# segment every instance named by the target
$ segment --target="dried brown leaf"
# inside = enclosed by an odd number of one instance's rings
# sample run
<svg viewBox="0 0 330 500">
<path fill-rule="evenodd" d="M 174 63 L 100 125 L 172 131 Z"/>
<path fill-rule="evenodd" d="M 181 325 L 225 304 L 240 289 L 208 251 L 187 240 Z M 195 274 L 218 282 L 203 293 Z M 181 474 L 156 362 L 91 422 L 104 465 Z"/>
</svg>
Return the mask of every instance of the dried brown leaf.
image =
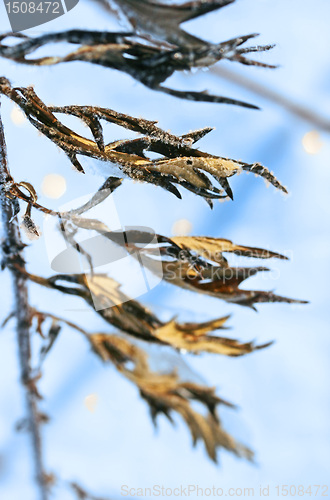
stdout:
<svg viewBox="0 0 330 500">
<path fill-rule="evenodd" d="M 118 6 L 134 28 L 133 32 L 114 33 L 76 29 L 64 32 L 45 34 L 34 38 L 18 33 L 5 33 L 0 38 L 0 56 L 22 63 L 42 66 L 74 61 L 84 61 L 123 71 L 150 88 L 181 98 L 199 101 L 233 104 L 251 108 L 258 108 L 253 105 L 239 100 L 218 96 L 210 95 L 206 92 L 180 91 L 160 85 L 176 71 L 190 70 L 191 68 L 210 66 L 223 59 L 229 59 L 247 65 L 261 66 L 274 68 L 274 66 L 246 58 L 246 54 L 270 50 L 271 45 L 240 48 L 244 43 L 258 35 L 254 34 L 234 38 L 218 44 L 212 44 L 189 34 L 182 29 L 179 24 L 229 4 L 233 0 L 194 1 L 179 5 L 168 5 L 148 0 L 119 0 Z M 34 59 L 29 56 L 42 46 L 60 42 L 79 45 L 77 49 L 63 56 L 48 56 Z M 88 123 L 101 150 L 105 148 L 98 119 L 89 119 Z M 17 37 L 19 43 L 6 45 L 5 40 L 9 38 Z"/>
<path fill-rule="evenodd" d="M 220 404 L 234 406 L 215 395 L 215 389 L 189 382 L 182 382 L 175 372 L 161 374 L 150 370 L 146 353 L 125 339 L 109 334 L 94 334 L 89 337 L 93 350 L 105 361 L 112 361 L 120 372 L 138 387 L 141 395 L 149 404 L 152 417 L 155 423 L 158 414 L 163 413 L 172 423 L 172 413 L 177 413 L 183 418 L 190 430 L 194 445 L 199 439 L 203 441 L 208 454 L 212 460 L 217 461 L 217 448 L 224 448 L 240 456 L 251 459 L 253 454 L 249 449 L 238 443 L 223 430 L 215 408 Z M 194 410 L 192 406 L 192 401 L 198 401 L 206 407 L 207 411 L 206 416 Z M 133 368 L 128 367 L 128 362 L 133 363 Z"/>
<path fill-rule="evenodd" d="M 196 131 L 180 137 L 168 133 L 155 126 L 153 122 L 121 114 L 108 109 L 84 106 L 48 107 L 41 101 L 32 88 L 12 88 L 9 81 L 0 77 L 0 92 L 16 103 L 24 112 L 29 120 L 36 128 L 64 151 L 73 164 L 79 171 L 84 171 L 77 159 L 77 155 L 81 155 L 118 165 L 127 177 L 161 186 L 181 198 L 181 196 L 175 184 L 183 187 L 204 198 L 211 205 L 213 199 L 233 197 L 228 178 L 243 171 L 252 172 L 264 178 L 278 189 L 286 193 L 285 189 L 268 169 L 257 163 L 249 164 L 208 154 L 192 147 L 193 143 L 211 130 Z M 118 141 L 103 146 L 104 142 L 100 120 L 104 120 L 144 134 L 143 139 Z M 62 124 L 54 114 L 62 113 L 79 117 L 90 126 L 96 141 L 85 138 Z M 147 157 L 148 150 L 161 154 L 163 158 L 151 160 Z M 96 121 L 98 124 L 97 135 L 95 129 Z M 219 182 L 219 188 L 215 182 Z"/>
<path fill-rule="evenodd" d="M 242 343 L 236 340 L 223 337 L 213 336 L 207 334 L 209 331 L 221 328 L 227 317 L 205 323 L 197 324 L 193 323 L 179 324 L 173 320 L 159 328 L 155 330 L 154 335 L 160 340 L 178 349 L 182 349 L 191 352 L 206 352 L 230 356 L 240 356 L 261 348 L 268 347 L 270 343 L 258 346 L 255 346 L 252 342 Z"/>
</svg>

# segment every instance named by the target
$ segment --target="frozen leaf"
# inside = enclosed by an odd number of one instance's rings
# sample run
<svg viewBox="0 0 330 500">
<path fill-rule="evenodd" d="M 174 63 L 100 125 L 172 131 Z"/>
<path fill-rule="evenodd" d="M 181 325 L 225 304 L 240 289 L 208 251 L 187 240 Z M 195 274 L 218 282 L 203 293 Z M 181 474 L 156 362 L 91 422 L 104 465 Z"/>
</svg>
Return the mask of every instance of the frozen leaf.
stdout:
<svg viewBox="0 0 330 500">
<path fill-rule="evenodd" d="M 250 342 L 242 343 L 237 340 L 208 334 L 223 327 L 227 318 L 221 318 L 203 323 L 181 323 L 174 320 L 167 322 L 163 322 L 151 311 L 135 300 L 131 299 L 120 290 L 120 285 L 114 280 L 105 275 L 96 274 L 87 278 L 82 275 L 56 275 L 48 279 L 43 278 L 29 274 L 29 278 L 42 285 L 56 289 L 65 293 L 81 296 L 94 309 L 95 296 L 104 307 L 97 311 L 103 319 L 123 332 L 144 341 L 169 345 L 177 349 L 183 349 L 193 352 L 209 352 L 231 356 L 239 356 L 270 345 L 269 343 L 257 346 Z M 263 302 L 273 302 L 306 303 L 299 301 L 278 296 L 270 292 L 241 290 L 238 286 L 243 280 L 264 268 L 244 268 L 216 267 L 217 272 L 216 277 L 212 276 L 210 264 L 203 268 L 199 262 L 194 265 L 180 256 L 180 260 L 174 260 L 174 271 L 167 268 L 168 262 L 163 262 L 164 272 L 164 278 L 173 284 L 201 293 L 206 293 L 229 302 L 233 302 L 252 307 L 254 303 Z M 219 279 L 219 270 L 223 273 Z"/>
<path fill-rule="evenodd" d="M 257 163 L 250 164 L 209 154 L 192 147 L 193 143 L 211 131 L 210 127 L 177 137 L 156 126 L 154 122 L 128 116 L 109 109 L 86 106 L 47 107 L 31 88 L 12 88 L 9 81 L 3 78 L 0 81 L 0 91 L 20 106 L 31 123 L 43 134 L 64 151 L 77 170 L 84 171 L 77 159 L 77 155 L 91 157 L 117 166 L 130 178 L 160 186 L 177 196 L 182 197 L 176 186 L 180 186 L 202 197 L 212 206 L 212 199 L 234 198 L 228 180 L 229 178 L 243 171 L 252 172 L 264 178 L 276 188 L 286 193 L 286 189 L 267 168 Z M 141 138 L 130 140 L 122 140 L 108 144 L 104 144 L 101 120 L 113 123 L 142 134 Z M 78 117 L 90 126 L 96 141 L 85 138 L 62 124 L 54 115 L 62 113 Z M 148 159 L 149 150 L 162 156 L 158 159 Z"/>
<path fill-rule="evenodd" d="M 192 323 L 178 324 L 173 320 L 161 327 L 155 330 L 155 336 L 159 339 L 179 349 L 183 349 L 192 352 L 206 352 L 231 356 L 240 356 L 251 352 L 256 349 L 267 347 L 269 344 L 255 346 L 252 342 L 242 343 L 236 340 L 223 337 L 208 335 L 208 331 L 216 330 L 222 327 L 227 317 L 218 320 L 210 321 L 206 323 Z"/>
<path fill-rule="evenodd" d="M 180 27 L 181 23 L 229 4 L 233 0 L 194 1 L 179 5 L 168 5 L 148 0 L 119 0 L 118 6 L 134 28 L 133 32 L 114 33 L 76 29 L 64 32 L 45 34 L 34 38 L 18 33 L 3 34 L 0 38 L 0 56 L 22 63 L 33 65 L 51 65 L 64 62 L 83 61 L 100 65 L 128 73 L 134 78 L 150 88 L 181 98 L 208 102 L 234 104 L 250 108 L 258 108 L 251 104 L 234 99 L 209 94 L 206 92 L 180 91 L 160 85 L 177 71 L 189 70 L 193 68 L 208 67 L 223 59 L 227 59 L 249 65 L 274 68 L 274 66 L 247 58 L 246 54 L 269 50 L 273 45 L 245 47 L 241 47 L 244 43 L 258 35 L 254 34 L 241 36 L 216 44 L 210 43 L 189 34 Z M 64 56 L 48 56 L 34 59 L 29 56 L 42 46 L 60 42 L 66 42 L 80 47 Z M 85 117 L 88 124 L 100 149 L 104 148 L 99 120 Z M 6 45 L 5 40 L 16 36 L 19 40 L 17 44 Z"/>
<path fill-rule="evenodd" d="M 219 419 L 216 409 L 219 404 L 224 404 L 232 407 L 234 406 L 215 395 L 214 389 L 189 382 L 183 382 L 175 372 L 167 373 L 158 373 L 150 370 L 147 356 L 145 352 L 125 339 L 109 334 L 93 334 L 89 337 L 93 350 L 105 361 L 112 361 L 120 372 L 137 386 L 141 395 L 147 402 L 150 408 L 152 419 L 156 422 L 157 415 L 162 413 L 172 422 L 172 414 L 176 413 L 180 415 L 190 429 L 194 445 L 199 439 L 203 441 L 209 457 L 213 460 L 217 461 L 217 450 L 222 447 L 244 458 L 252 459 L 253 453 L 246 447 L 235 441 L 223 428 Z M 203 404 L 207 410 L 207 414 L 203 415 L 192 408 L 192 401 L 197 401 Z"/>
<path fill-rule="evenodd" d="M 174 237 L 165 243 L 160 239 L 161 254 L 165 256 L 162 261 L 163 278 L 170 283 L 195 292 L 207 294 L 227 301 L 251 307 L 256 303 L 269 302 L 307 303 L 304 301 L 283 297 L 267 291 L 243 290 L 239 286 L 243 281 L 259 272 L 270 270 L 264 267 L 230 267 L 223 253 L 228 252 L 247 257 L 254 257 L 266 259 L 272 258 L 287 259 L 283 255 L 259 248 L 236 245 L 228 240 L 205 237 Z M 145 248 L 139 250 L 145 253 L 144 265 L 155 273 L 155 261 L 151 251 Z"/>
<path fill-rule="evenodd" d="M 37 225 L 34 222 L 29 215 L 25 214 L 25 215 L 22 220 L 21 226 L 22 228 L 25 232 L 29 240 L 34 240 L 39 238 L 41 234 L 39 229 Z"/>
<path fill-rule="evenodd" d="M 233 253 L 239 256 L 251 257 L 264 259 L 275 258 L 283 259 L 287 260 L 287 257 L 283 256 L 283 255 L 260 248 L 252 247 L 246 247 L 241 245 L 233 244 L 230 240 L 217 238 L 205 237 L 185 237 L 172 237 L 171 239 L 182 248 L 188 250 L 196 252 L 199 255 L 207 260 L 223 265 L 226 261 L 223 255 L 225 252 Z"/>
</svg>

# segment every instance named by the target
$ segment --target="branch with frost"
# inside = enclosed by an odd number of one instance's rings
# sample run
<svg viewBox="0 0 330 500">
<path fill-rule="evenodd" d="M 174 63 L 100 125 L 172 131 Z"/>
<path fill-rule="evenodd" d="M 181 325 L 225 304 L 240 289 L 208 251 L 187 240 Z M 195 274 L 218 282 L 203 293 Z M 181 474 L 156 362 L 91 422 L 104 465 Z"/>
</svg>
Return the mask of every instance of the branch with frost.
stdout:
<svg viewBox="0 0 330 500">
<path fill-rule="evenodd" d="M 2 122 L 0 115 L 0 194 L 2 218 L 2 229 L 3 233 L 1 246 L 2 254 L 2 270 L 8 269 L 12 276 L 15 303 L 14 304 L 15 311 L 12 316 L 16 317 L 16 329 L 19 355 L 21 380 L 25 393 L 27 415 L 25 421 L 25 426 L 30 433 L 33 450 L 34 464 L 40 500 L 48 500 L 48 485 L 49 477 L 45 472 L 43 460 L 40 425 L 43 418 L 38 409 L 38 401 L 40 397 L 32 371 L 31 366 L 30 328 L 31 312 L 29 305 L 26 278 L 22 273 L 17 271 L 16 264 L 25 269 L 25 265 L 23 251 L 25 246 L 21 238 L 17 217 L 18 205 L 17 199 L 10 195 L 10 188 L 13 181 L 8 167 L 5 138 Z"/>
<path fill-rule="evenodd" d="M 46 34 L 33 38 L 21 33 L 6 33 L 0 36 L 0 56 L 24 64 L 43 66 L 75 61 L 84 61 L 115 69 L 126 73 L 150 88 L 176 97 L 197 101 L 232 104 L 250 108 L 259 109 L 254 105 L 239 100 L 215 95 L 211 95 L 207 92 L 182 91 L 163 86 L 164 82 L 177 71 L 186 71 L 195 68 L 209 67 L 224 59 L 238 62 L 245 65 L 269 68 L 275 68 L 275 66 L 248 58 L 247 54 L 271 50 L 273 45 L 242 47 L 249 40 L 255 38 L 257 34 L 244 35 L 217 44 L 209 43 L 189 34 L 180 27 L 181 23 L 232 3 L 232 0 L 207 1 L 203 0 L 195 1 L 180 5 L 168 5 L 148 0 L 119 0 L 118 7 L 133 27 L 133 31 L 117 33 L 82 30 L 72 30 L 64 32 Z M 52 43 L 66 42 L 80 47 L 64 56 L 49 56 L 38 58 L 27 57 L 39 48 Z M 17 44 L 6 44 L 6 40 L 14 37 L 19 40 Z"/>
<path fill-rule="evenodd" d="M 0 92 L 18 105 L 26 115 L 32 125 L 64 151 L 73 165 L 80 173 L 85 172 L 76 155 L 86 156 L 119 166 L 123 173 L 131 178 L 159 186 L 169 191 L 179 198 L 182 198 L 176 184 L 202 197 L 212 206 L 212 199 L 229 198 L 233 199 L 233 194 L 228 181 L 229 178 L 241 172 L 250 172 L 262 177 L 276 188 L 287 194 L 286 189 L 267 168 L 258 163 L 250 164 L 240 161 L 209 154 L 193 147 L 193 145 L 213 129 L 205 128 L 178 137 L 155 126 L 157 122 L 133 117 L 109 109 L 89 106 L 47 106 L 37 95 L 32 87 L 12 87 L 7 78 L 0 78 Z M 120 140 L 105 145 L 103 134 L 102 121 L 115 124 L 141 134 L 136 140 Z M 64 125 L 55 115 L 64 114 L 77 117 L 89 127 L 95 140 L 87 139 Z M 148 159 L 148 151 L 163 155 L 160 159 Z M 214 181 L 218 181 L 218 187 Z"/>
<path fill-rule="evenodd" d="M 93 237 L 86 240 L 91 243 L 86 248 L 84 243 L 77 243 L 75 237 L 79 229 L 95 232 L 99 235 L 97 245 L 101 245 L 108 240 L 120 247 L 132 258 L 143 259 L 143 266 L 169 283 L 191 291 L 212 296 L 233 303 L 254 308 L 254 304 L 269 302 L 302 303 L 307 302 L 277 295 L 270 291 L 246 290 L 239 287 L 244 281 L 260 272 L 270 271 L 268 267 L 232 267 L 227 261 L 226 254 L 252 258 L 267 259 L 274 258 L 288 260 L 286 256 L 262 248 L 239 245 L 226 239 L 203 236 L 178 237 L 170 237 L 137 229 L 132 229 L 113 231 L 103 222 L 97 219 L 82 217 L 84 213 L 105 201 L 121 183 L 121 179 L 109 178 L 88 202 L 82 206 L 66 212 L 56 212 L 39 204 L 37 194 L 32 185 L 28 183 L 13 183 L 10 193 L 27 203 L 29 214 L 25 213 L 24 218 L 26 229 L 30 228 L 32 236 L 39 236 L 30 211 L 34 208 L 46 214 L 58 217 L 62 235 L 73 248 L 84 256 L 89 263 L 90 275 L 87 279 L 74 275 L 62 278 L 62 275 L 50 277 L 47 281 L 40 277 L 33 278 L 44 285 L 56 288 L 56 282 L 63 280 L 81 285 L 72 290 L 70 286 L 65 293 L 75 293 L 93 305 L 90 288 L 95 287 L 94 293 L 99 294 L 103 288 L 112 290 L 107 308 L 117 303 L 111 299 L 111 294 L 121 295 L 120 303 L 131 300 L 120 292 L 120 285 L 112 280 L 106 286 L 106 276 L 98 278 L 94 271 L 93 256 L 89 254 L 88 248 L 92 249 Z M 21 186 L 30 192 L 28 196 L 20 190 Z M 97 278 L 105 282 L 96 284 Z"/>
</svg>

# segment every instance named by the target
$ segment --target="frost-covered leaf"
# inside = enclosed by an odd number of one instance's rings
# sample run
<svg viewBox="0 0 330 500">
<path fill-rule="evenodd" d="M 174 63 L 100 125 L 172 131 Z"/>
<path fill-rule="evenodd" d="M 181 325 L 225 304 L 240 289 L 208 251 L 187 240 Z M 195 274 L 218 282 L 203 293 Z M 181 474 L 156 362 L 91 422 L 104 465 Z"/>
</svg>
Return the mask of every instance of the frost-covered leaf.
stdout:
<svg viewBox="0 0 330 500">
<path fill-rule="evenodd" d="M 211 321 L 199 323 L 181 323 L 173 319 L 169 322 L 163 322 L 150 310 L 137 301 L 130 298 L 121 292 L 119 284 L 107 276 L 94 274 L 92 280 L 83 276 L 73 275 L 56 275 L 48 279 L 30 274 L 27 276 L 33 281 L 47 287 L 53 288 L 65 293 L 81 297 L 93 308 L 96 294 L 98 301 L 106 301 L 107 308 L 96 311 L 108 323 L 125 333 L 138 339 L 153 343 L 167 345 L 177 349 L 184 349 L 193 353 L 206 352 L 230 356 L 238 356 L 250 353 L 257 349 L 268 347 L 271 343 L 256 345 L 252 342 L 241 343 L 237 340 L 208 334 L 223 328 L 228 317 L 219 318 Z M 102 350 L 101 358 L 107 359 L 108 355 L 103 339 L 103 335 L 94 338 L 97 343 L 100 339 Z M 119 304 L 118 300 L 123 300 Z"/>
<path fill-rule="evenodd" d="M 213 44 L 189 34 L 180 27 L 181 23 L 229 4 L 233 0 L 194 1 L 179 5 L 169 5 L 149 0 L 118 0 L 118 6 L 135 30 L 131 32 L 114 33 L 83 30 L 72 30 L 64 32 L 46 34 L 33 38 L 21 33 L 8 33 L 0 36 L 0 56 L 22 63 L 42 66 L 74 61 L 84 61 L 123 71 L 150 88 L 181 98 L 199 101 L 233 104 L 250 108 L 258 108 L 253 105 L 239 100 L 210 94 L 206 92 L 181 91 L 160 85 L 177 71 L 189 70 L 193 68 L 208 67 L 223 59 L 237 61 L 243 64 L 273 68 L 274 66 L 247 58 L 246 54 L 269 50 L 273 45 L 242 47 L 245 42 L 258 35 L 253 34 L 236 37 L 221 43 Z M 66 42 L 70 44 L 79 45 L 77 49 L 63 56 L 48 56 L 37 58 L 28 57 L 41 47 L 50 43 Z M 95 139 L 101 150 L 104 146 L 100 132 L 100 124 L 96 118 L 88 123 L 91 128 Z M 6 38 L 18 37 L 18 43 L 6 45 Z"/>
<path fill-rule="evenodd" d="M 211 335 L 208 335 L 209 332 L 221 328 L 228 317 L 224 317 L 217 320 L 210 321 L 205 323 L 189 323 L 179 324 L 173 320 L 158 328 L 154 333 L 157 338 L 177 348 L 192 352 L 206 352 L 231 356 L 240 356 L 251 352 L 255 350 L 269 346 L 270 344 L 255 346 L 253 342 L 243 343 L 233 339 Z"/>
<path fill-rule="evenodd" d="M 251 257 L 264 259 L 275 258 L 283 259 L 287 260 L 287 258 L 281 254 L 260 248 L 243 246 L 235 244 L 231 241 L 226 239 L 206 237 L 205 236 L 201 237 L 200 236 L 192 237 L 185 236 L 183 237 L 178 236 L 170 238 L 182 248 L 196 253 L 207 260 L 223 265 L 225 261 L 223 253 L 233 253 L 239 256 Z"/>
<path fill-rule="evenodd" d="M 229 178 L 243 171 L 251 172 L 262 177 L 276 188 L 286 193 L 286 189 L 267 168 L 258 163 L 250 164 L 209 154 L 191 146 L 212 129 L 208 128 L 178 136 L 168 133 L 156 126 L 154 122 L 122 114 L 109 109 L 86 106 L 68 106 L 64 107 L 46 106 L 31 88 L 12 88 L 9 81 L 3 78 L 0 81 L 0 91 L 20 106 L 29 120 L 36 128 L 64 151 L 77 170 L 84 172 L 83 167 L 77 159 L 77 155 L 91 157 L 120 167 L 123 173 L 130 178 L 160 186 L 180 198 L 182 196 L 175 185 L 181 186 L 202 197 L 212 206 L 212 199 L 234 198 L 228 180 Z M 108 144 L 104 144 L 101 120 L 116 124 L 142 134 L 141 138 L 130 140 L 122 140 Z M 78 117 L 90 126 L 96 141 L 85 138 L 62 124 L 55 116 L 62 113 Z M 162 158 L 154 159 L 148 158 L 148 151 L 160 154 Z M 98 124 L 96 134 L 95 123 Z"/>
<path fill-rule="evenodd" d="M 213 388 L 189 382 L 182 381 L 175 372 L 167 373 L 154 372 L 150 369 L 146 353 L 127 340 L 111 334 L 91 334 L 89 339 L 93 349 L 104 361 L 112 361 L 117 367 L 120 372 L 137 386 L 141 395 L 147 402 L 150 408 L 152 418 L 155 423 L 158 414 L 163 414 L 172 422 L 173 413 L 179 414 L 190 429 L 194 445 L 199 440 L 203 441 L 208 454 L 212 460 L 217 461 L 217 449 L 224 448 L 237 455 L 251 460 L 253 456 L 252 451 L 243 445 L 235 441 L 223 428 L 218 416 L 216 408 L 220 403 L 229 406 L 233 406 L 217 396 Z M 197 412 L 192 405 L 193 400 L 203 404 L 207 411 L 207 415 Z"/>
<path fill-rule="evenodd" d="M 256 257 L 266 259 L 272 258 L 287 259 L 283 255 L 259 248 L 236 245 L 228 240 L 205 237 L 174 237 L 170 240 L 174 246 L 161 244 L 164 257 L 162 261 L 163 278 L 170 283 L 195 292 L 207 294 L 226 301 L 250 307 L 257 303 L 268 302 L 307 303 L 304 301 L 288 298 L 277 295 L 272 292 L 240 289 L 239 285 L 248 278 L 260 272 L 270 270 L 264 267 L 230 267 L 223 253 L 232 253 L 247 257 Z M 139 251 L 145 253 L 144 263 L 151 271 L 155 271 L 155 262 L 153 252 L 145 248 Z M 178 246 L 183 251 L 178 253 Z"/>
</svg>

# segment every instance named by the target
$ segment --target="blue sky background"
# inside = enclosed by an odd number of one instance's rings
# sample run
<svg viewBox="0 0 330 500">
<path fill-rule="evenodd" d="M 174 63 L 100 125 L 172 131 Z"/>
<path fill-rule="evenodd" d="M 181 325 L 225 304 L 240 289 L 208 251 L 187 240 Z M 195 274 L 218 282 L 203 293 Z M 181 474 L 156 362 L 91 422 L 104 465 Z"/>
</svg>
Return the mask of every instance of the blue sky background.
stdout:
<svg viewBox="0 0 330 500">
<path fill-rule="evenodd" d="M 141 299 L 165 319 L 177 314 L 182 321 L 209 319 L 231 313 L 229 336 L 243 340 L 277 341 L 271 348 L 242 358 L 234 359 L 209 355 L 184 356 L 184 361 L 208 383 L 217 387 L 220 395 L 239 405 L 240 411 L 225 410 L 221 413 L 226 429 L 256 450 L 256 466 L 240 460 L 225 452 L 220 453 L 220 465 L 216 466 L 208 460 L 202 445 L 192 451 L 189 432 L 178 417 L 175 429 L 161 416 L 157 432 L 152 428 L 146 404 L 140 400 L 136 389 L 110 366 L 101 365 L 81 336 L 67 329 L 63 331 L 46 364 L 40 389 L 45 398 L 40 407 L 53 418 L 44 430 L 45 465 L 64 480 L 76 480 L 96 494 L 120 498 L 120 486 L 146 487 L 158 484 L 168 487 L 191 484 L 207 487 L 214 485 L 224 488 L 293 485 L 328 484 L 330 475 L 329 388 L 329 228 L 330 142 L 327 133 L 321 133 L 322 146 L 318 154 L 310 155 L 303 148 L 302 137 L 315 128 L 267 101 L 206 72 L 176 75 L 168 83 L 175 88 L 204 90 L 249 101 L 262 106 L 262 112 L 221 105 L 185 102 L 147 89 L 126 75 L 104 68 L 77 63 L 41 68 L 19 66 L 9 61 L 0 60 L 0 73 L 19 86 L 33 85 L 45 103 L 98 105 L 149 119 L 158 119 L 160 127 L 178 134 L 208 125 L 217 129 L 199 142 L 200 148 L 211 153 L 266 164 L 291 191 L 287 197 L 266 186 L 261 178 L 243 174 L 231 180 L 236 201 L 216 204 L 212 212 L 203 200 L 185 191 L 181 201 L 158 188 L 126 181 L 116 194 L 116 204 L 123 225 L 145 225 L 162 234 L 171 235 L 173 224 L 181 218 L 192 222 L 192 234 L 228 238 L 242 244 L 268 248 L 292 256 L 289 262 L 270 262 L 275 275 L 251 278 L 243 287 L 259 289 L 274 289 L 282 295 L 309 300 L 307 307 L 273 304 L 258 306 L 259 313 L 162 284 Z M 245 67 L 229 62 L 221 63 L 269 86 L 325 116 L 330 116 L 329 4 L 328 0 L 276 0 L 238 0 L 235 4 L 184 26 L 190 31 L 215 41 L 222 41 L 241 34 L 261 32 L 258 43 L 277 43 L 276 49 L 261 58 L 282 65 L 277 71 Z M 11 323 L 0 335 L 0 500 L 36 500 L 28 436 L 14 432 L 14 423 L 25 414 L 19 383 L 15 333 Z M 66 176 L 68 190 L 60 200 L 50 200 L 41 194 L 40 203 L 56 208 L 66 202 L 97 189 L 111 169 L 87 158 L 81 161 L 91 175 L 82 176 L 73 171 L 64 154 L 28 124 L 17 126 L 11 121 L 12 104 L 3 98 L 2 104 L 11 170 L 16 181 L 29 180 L 40 192 L 43 177 L 51 172 Z M 74 320 L 92 330 L 106 330 L 107 326 L 82 306 L 79 300 L 31 286 L 31 304 Z M 116 23 L 91 1 L 83 1 L 69 14 L 31 33 L 71 28 L 118 29 Z M 52 274 L 42 238 L 27 250 L 28 266 L 46 276 Z M 1 316 L 5 317 L 11 308 L 10 279 L 4 272 L 1 276 Z M 178 356 L 152 349 L 157 365 L 181 363 Z M 53 499 L 69 500 L 72 496 L 60 482 L 54 490 Z M 98 394 L 98 402 L 94 414 L 87 410 L 84 401 L 88 394 Z M 110 126 L 106 129 L 108 140 L 127 137 L 126 131 Z M 10 31 L 2 2 L 0 8 L 0 32 Z"/>
</svg>

